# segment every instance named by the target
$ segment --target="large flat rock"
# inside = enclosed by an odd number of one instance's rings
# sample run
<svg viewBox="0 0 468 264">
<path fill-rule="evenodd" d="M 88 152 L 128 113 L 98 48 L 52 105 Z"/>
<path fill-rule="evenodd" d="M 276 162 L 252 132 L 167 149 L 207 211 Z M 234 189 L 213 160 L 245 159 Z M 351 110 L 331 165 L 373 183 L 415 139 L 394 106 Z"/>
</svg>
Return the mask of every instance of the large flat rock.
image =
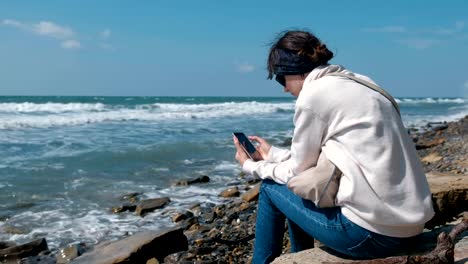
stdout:
<svg viewBox="0 0 468 264">
<path fill-rule="evenodd" d="M 441 225 L 452 220 L 454 216 L 466 211 L 468 211 L 468 175 L 456 175 L 437 173 L 429 173 L 426 175 L 428 180 L 432 194 L 432 198 L 436 215 L 426 225 L 426 227 L 431 229 L 436 226 Z"/>
<path fill-rule="evenodd" d="M 165 256 L 180 251 L 188 250 L 188 243 L 187 239 L 183 233 L 183 229 L 176 229 L 174 228 L 157 231 L 149 231 L 141 232 L 121 240 L 108 243 L 104 243 L 95 247 L 92 251 L 86 253 L 71 262 L 75 264 L 90 264 L 88 263 L 99 264 L 126 263 L 144 263 L 151 258 L 155 258 L 162 262 Z"/>
<path fill-rule="evenodd" d="M 285 254 L 275 259 L 271 264 L 318 264 L 338 262 L 341 263 L 358 263 L 360 262 L 347 259 L 344 259 L 329 253 L 324 246 L 320 248 L 315 248 L 295 253 Z M 452 225 L 432 231 L 424 233 L 419 243 L 416 247 L 413 252 L 407 252 L 408 255 L 415 255 L 430 251 L 436 247 L 436 236 L 442 231 L 448 232 L 453 225 Z M 460 235 L 455 244 L 455 264 L 468 263 L 468 231 L 466 231 Z"/>
<path fill-rule="evenodd" d="M 468 175 L 454 175 L 438 173 L 430 173 L 426 175 L 433 195 L 433 200 L 435 207 L 436 215 L 434 225 L 444 223 L 444 221 L 449 219 L 463 211 L 467 211 L 468 201 Z M 314 248 L 309 250 L 305 250 L 297 253 L 285 254 L 275 259 L 272 263 L 279 264 L 301 264 L 303 263 L 312 264 L 336 262 L 346 263 L 354 261 L 347 259 L 343 259 L 337 256 L 333 255 L 326 251 L 326 247 L 321 248 Z M 437 235 L 441 232 L 449 232 L 457 222 L 453 222 L 442 227 L 431 231 L 426 232 L 421 236 L 419 241 L 415 248 L 405 253 L 408 255 L 413 255 L 426 253 L 435 248 Z M 466 231 L 458 237 L 455 247 L 455 263 L 468 263 L 468 231 Z"/>
</svg>

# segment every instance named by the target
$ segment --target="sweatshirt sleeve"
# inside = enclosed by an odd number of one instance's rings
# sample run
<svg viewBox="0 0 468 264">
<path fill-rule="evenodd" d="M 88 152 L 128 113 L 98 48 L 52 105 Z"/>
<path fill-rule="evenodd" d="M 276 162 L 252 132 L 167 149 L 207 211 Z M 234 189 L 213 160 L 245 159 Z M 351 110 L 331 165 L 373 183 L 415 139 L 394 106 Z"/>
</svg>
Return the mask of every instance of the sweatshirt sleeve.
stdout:
<svg viewBox="0 0 468 264">
<path fill-rule="evenodd" d="M 321 118 L 308 108 L 297 106 L 294 121 L 295 128 L 291 146 L 290 157 L 286 160 L 275 162 L 271 162 L 270 156 L 267 161 L 259 161 L 255 162 L 251 160 L 247 160 L 242 167 L 245 173 L 251 174 L 262 179 L 271 179 L 278 183 L 283 184 L 287 183 L 290 178 L 307 169 L 316 165 L 321 148 L 323 135 L 325 127 L 324 123 Z"/>
<path fill-rule="evenodd" d="M 266 160 L 268 162 L 279 162 L 284 161 L 290 158 L 291 157 L 291 153 L 289 149 L 285 149 L 276 147 L 275 146 L 271 146 L 268 156 Z"/>
</svg>

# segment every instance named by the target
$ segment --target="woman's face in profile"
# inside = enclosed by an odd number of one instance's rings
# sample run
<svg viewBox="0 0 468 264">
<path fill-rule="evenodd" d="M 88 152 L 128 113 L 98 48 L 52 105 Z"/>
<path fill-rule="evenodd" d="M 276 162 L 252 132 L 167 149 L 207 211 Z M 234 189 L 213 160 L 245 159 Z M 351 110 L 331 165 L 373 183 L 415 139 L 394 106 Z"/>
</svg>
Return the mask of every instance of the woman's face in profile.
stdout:
<svg viewBox="0 0 468 264">
<path fill-rule="evenodd" d="M 290 93 L 292 95 L 296 97 L 298 97 L 302 89 L 302 88 L 305 78 L 308 75 L 286 75 L 285 78 L 286 84 L 284 88 L 284 92 Z"/>
</svg>

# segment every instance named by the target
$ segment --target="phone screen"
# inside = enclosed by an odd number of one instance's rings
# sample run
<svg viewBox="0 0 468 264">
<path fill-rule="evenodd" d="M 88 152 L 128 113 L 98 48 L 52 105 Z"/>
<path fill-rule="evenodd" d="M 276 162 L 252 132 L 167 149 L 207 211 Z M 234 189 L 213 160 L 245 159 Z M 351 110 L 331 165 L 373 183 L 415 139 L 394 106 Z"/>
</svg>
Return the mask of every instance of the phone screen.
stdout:
<svg viewBox="0 0 468 264">
<path fill-rule="evenodd" d="M 240 143 L 248 153 L 249 154 L 253 154 L 257 151 L 255 147 L 246 136 L 244 133 L 240 132 L 233 132 L 234 136 L 236 136 Z"/>
</svg>

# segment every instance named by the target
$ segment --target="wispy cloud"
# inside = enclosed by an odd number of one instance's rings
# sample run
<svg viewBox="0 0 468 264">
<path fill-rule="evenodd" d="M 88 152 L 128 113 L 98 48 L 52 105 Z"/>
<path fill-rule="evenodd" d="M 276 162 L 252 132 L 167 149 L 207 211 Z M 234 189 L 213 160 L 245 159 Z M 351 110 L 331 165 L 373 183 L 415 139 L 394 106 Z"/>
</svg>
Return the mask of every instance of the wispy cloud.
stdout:
<svg viewBox="0 0 468 264">
<path fill-rule="evenodd" d="M 468 89 L 468 79 L 466 82 L 465 80 L 464 87 L 464 88 Z"/>
<path fill-rule="evenodd" d="M 430 47 L 439 43 L 440 43 L 440 41 L 436 39 L 415 38 L 414 38 L 410 38 L 408 39 L 404 39 L 396 40 L 396 42 L 403 44 L 411 48 L 418 49 L 426 49 Z"/>
<path fill-rule="evenodd" d="M 106 39 L 108 39 L 111 35 L 111 31 L 110 29 L 106 29 L 104 30 L 99 34 L 101 38 Z"/>
<path fill-rule="evenodd" d="M 437 27 L 430 31 L 436 34 L 445 35 L 453 35 L 459 33 L 463 31 L 465 27 L 465 25 L 464 21 L 457 21 L 453 27 Z"/>
<path fill-rule="evenodd" d="M 402 33 L 407 31 L 405 27 L 401 26 L 383 26 L 383 27 L 365 28 L 361 29 L 362 31 L 367 32 L 372 32 L 389 33 Z"/>
<path fill-rule="evenodd" d="M 99 47 L 102 49 L 111 51 L 115 51 L 115 50 L 114 46 L 108 43 L 99 43 Z"/>
<path fill-rule="evenodd" d="M 46 37 L 58 39 L 63 40 L 61 43 L 61 47 L 65 49 L 76 49 L 81 47 L 81 44 L 75 39 L 76 33 L 69 27 L 60 25 L 53 22 L 47 21 L 41 21 L 37 23 L 30 24 L 15 20 L 6 19 L 2 21 L 3 25 L 12 27 L 38 35 Z"/>
<path fill-rule="evenodd" d="M 81 46 L 80 42 L 79 42 L 75 40 L 66 40 L 61 43 L 62 48 L 67 49 L 77 49 L 81 48 Z"/>
<path fill-rule="evenodd" d="M 445 42 L 456 41 L 461 39 L 464 33 L 465 27 L 465 21 L 456 21 L 452 27 L 444 27 L 438 26 L 431 29 L 421 29 L 423 28 L 410 29 L 404 26 L 388 26 L 376 27 L 362 28 L 361 31 L 375 33 L 389 33 L 393 37 L 393 41 L 409 47 L 407 48 L 423 50 L 423 49 L 427 49 Z"/>
<path fill-rule="evenodd" d="M 237 65 L 237 70 L 242 73 L 249 73 L 255 71 L 255 66 L 252 64 L 245 62 L 247 63 L 242 63 Z"/>
<path fill-rule="evenodd" d="M 74 37 L 75 33 L 69 27 L 61 26 L 52 22 L 48 21 L 42 21 L 36 24 L 33 24 L 33 31 L 37 34 L 54 38 L 61 39 L 68 39 Z"/>
<path fill-rule="evenodd" d="M 21 29 L 25 29 L 25 25 L 22 24 L 22 23 L 15 20 L 8 19 L 4 19 L 2 22 L 3 25 L 11 26 Z"/>
<path fill-rule="evenodd" d="M 102 49 L 110 51 L 114 51 L 115 49 L 113 45 L 109 43 L 109 39 L 111 36 L 111 30 L 107 28 L 105 29 L 99 33 L 100 43 L 98 43 L 98 46 Z"/>
</svg>

